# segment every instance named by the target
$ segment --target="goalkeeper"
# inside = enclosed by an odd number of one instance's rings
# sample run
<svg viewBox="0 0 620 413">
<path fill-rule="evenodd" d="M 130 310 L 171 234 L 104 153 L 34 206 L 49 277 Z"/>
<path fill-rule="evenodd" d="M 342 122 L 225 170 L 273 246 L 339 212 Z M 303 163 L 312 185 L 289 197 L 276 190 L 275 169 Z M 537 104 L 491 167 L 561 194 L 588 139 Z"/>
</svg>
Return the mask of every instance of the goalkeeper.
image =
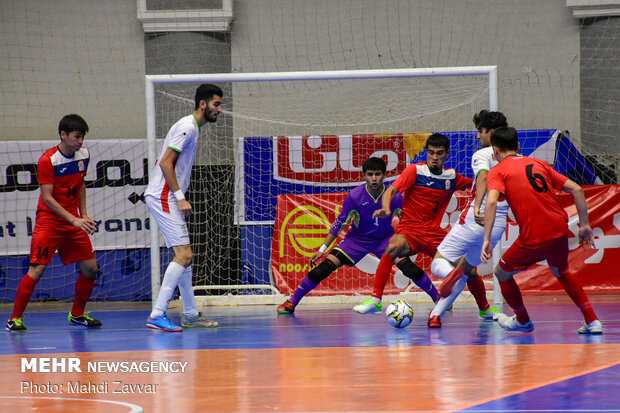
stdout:
<svg viewBox="0 0 620 413">
<path fill-rule="evenodd" d="M 323 244 L 310 260 L 311 265 L 315 265 L 325 254 L 329 245 L 335 240 L 340 232 L 352 221 L 352 224 L 343 241 L 331 251 L 323 261 L 311 271 L 307 275 L 301 282 L 292 296 L 277 308 L 278 314 L 288 314 L 293 313 L 300 300 L 333 272 L 343 264 L 351 267 L 368 254 L 373 254 L 377 257 L 381 257 L 394 231 L 392 224 L 392 219 L 400 214 L 402 206 L 402 196 L 395 196 L 391 202 L 391 210 L 394 214 L 384 218 L 372 218 L 374 211 L 380 208 L 382 195 L 386 189 L 384 182 L 386 164 L 381 158 L 371 157 L 363 164 L 362 169 L 366 182 L 352 190 L 347 196 L 343 204 L 342 211 L 333 224 Z M 427 293 L 435 303 L 438 298 L 438 292 L 426 273 L 416 265 L 408 257 L 401 260 L 396 264 L 399 269 L 419 287 Z"/>
</svg>

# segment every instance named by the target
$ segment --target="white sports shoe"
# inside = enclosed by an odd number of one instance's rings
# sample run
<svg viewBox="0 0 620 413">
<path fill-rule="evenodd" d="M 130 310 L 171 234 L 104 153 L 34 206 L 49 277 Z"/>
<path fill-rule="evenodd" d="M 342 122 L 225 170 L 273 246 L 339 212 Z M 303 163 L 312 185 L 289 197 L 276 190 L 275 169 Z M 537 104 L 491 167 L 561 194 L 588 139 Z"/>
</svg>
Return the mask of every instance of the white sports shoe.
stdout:
<svg viewBox="0 0 620 413">
<path fill-rule="evenodd" d="M 534 324 L 530 319 L 526 323 L 522 324 L 517 321 L 516 316 L 509 317 L 502 313 L 499 316 L 497 320 L 500 326 L 504 329 L 508 331 L 526 332 L 530 332 L 534 330 Z"/>
<path fill-rule="evenodd" d="M 356 313 L 365 314 L 382 314 L 382 303 L 375 304 L 371 296 L 365 301 L 361 304 L 354 307 L 353 309 Z"/>
<path fill-rule="evenodd" d="M 595 320 L 588 324 L 587 325 L 584 321 L 583 324 L 577 331 L 580 334 L 602 334 L 603 332 L 603 327 L 602 323 L 598 320 Z"/>
</svg>

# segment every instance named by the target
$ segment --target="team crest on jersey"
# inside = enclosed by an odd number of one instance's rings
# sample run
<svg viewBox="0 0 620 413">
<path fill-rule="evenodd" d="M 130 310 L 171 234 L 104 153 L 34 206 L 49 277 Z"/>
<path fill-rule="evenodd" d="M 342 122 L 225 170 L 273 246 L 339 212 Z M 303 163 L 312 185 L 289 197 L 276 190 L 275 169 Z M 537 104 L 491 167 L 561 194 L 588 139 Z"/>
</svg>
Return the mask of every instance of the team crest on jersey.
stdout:
<svg viewBox="0 0 620 413">
<path fill-rule="evenodd" d="M 85 169 L 84 161 L 80 160 L 79 162 L 78 160 L 78 170 L 81 172 L 83 172 Z"/>
<path fill-rule="evenodd" d="M 449 180 L 445 180 L 445 186 L 447 191 L 449 191 L 451 187 L 451 181 Z"/>
</svg>

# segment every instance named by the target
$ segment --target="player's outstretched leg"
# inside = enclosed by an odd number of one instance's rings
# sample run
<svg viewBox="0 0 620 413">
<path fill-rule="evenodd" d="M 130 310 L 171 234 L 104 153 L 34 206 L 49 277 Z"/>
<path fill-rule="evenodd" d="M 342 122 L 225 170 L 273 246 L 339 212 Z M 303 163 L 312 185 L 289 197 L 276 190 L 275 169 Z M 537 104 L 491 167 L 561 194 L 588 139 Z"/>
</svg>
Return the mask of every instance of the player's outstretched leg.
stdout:
<svg viewBox="0 0 620 413">
<path fill-rule="evenodd" d="M 326 259 L 318 265 L 306 275 L 297 288 L 292 296 L 283 303 L 277 307 L 277 314 L 290 314 L 294 312 L 296 307 L 304 296 L 306 295 L 318 286 L 320 282 L 326 278 L 335 270 L 340 266 L 336 264 L 329 259 Z"/>
<path fill-rule="evenodd" d="M 580 309 L 584 317 L 584 324 L 576 331 L 580 334 L 603 334 L 603 325 L 598 319 L 581 284 L 575 276 L 569 273 L 565 269 L 557 272 L 561 275 L 558 279 L 569 296 L 572 300 Z"/>
<path fill-rule="evenodd" d="M 515 313 L 515 316 L 509 317 L 504 314 L 500 314 L 497 320 L 501 327 L 509 331 L 518 331 L 529 332 L 534 330 L 534 325 L 531 321 L 528 313 L 525 307 L 520 289 L 513 278 L 509 278 L 508 280 L 498 282 L 500 283 L 501 291 L 508 305 L 512 308 Z"/>
<path fill-rule="evenodd" d="M 439 298 L 439 293 L 427 274 L 410 259 L 407 257 L 398 262 L 396 265 L 401 270 L 403 274 L 410 279 L 421 289 L 427 293 L 433 302 L 437 302 Z"/>
</svg>

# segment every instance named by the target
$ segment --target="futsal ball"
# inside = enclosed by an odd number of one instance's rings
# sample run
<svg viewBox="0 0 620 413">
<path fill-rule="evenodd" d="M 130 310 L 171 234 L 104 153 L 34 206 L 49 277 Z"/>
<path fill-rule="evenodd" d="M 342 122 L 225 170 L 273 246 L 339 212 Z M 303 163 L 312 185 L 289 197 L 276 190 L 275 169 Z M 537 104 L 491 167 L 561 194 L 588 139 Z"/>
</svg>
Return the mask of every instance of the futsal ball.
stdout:
<svg viewBox="0 0 620 413">
<path fill-rule="evenodd" d="M 385 312 L 386 317 L 390 325 L 396 328 L 403 328 L 407 326 L 412 322 L 413 316 L 413 309 L 406 301 L 402 300 L 398 300 L 388 305 Z"/>
</svg>

